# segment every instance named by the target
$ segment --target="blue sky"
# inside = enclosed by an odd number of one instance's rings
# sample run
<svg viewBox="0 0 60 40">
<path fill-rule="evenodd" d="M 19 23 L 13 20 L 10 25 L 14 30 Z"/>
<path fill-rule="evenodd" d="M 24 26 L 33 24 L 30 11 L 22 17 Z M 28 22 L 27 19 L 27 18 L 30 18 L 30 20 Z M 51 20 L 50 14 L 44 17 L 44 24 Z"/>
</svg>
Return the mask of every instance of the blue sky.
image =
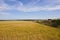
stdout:
<svg viewBox="0 0 60 40">
<path fill-rule="evenodd" d="M 51 19 L 60 18 L 60 0 L 0 0 L 0 19 L 48 19 L 53 18 Z"/>
</svg>

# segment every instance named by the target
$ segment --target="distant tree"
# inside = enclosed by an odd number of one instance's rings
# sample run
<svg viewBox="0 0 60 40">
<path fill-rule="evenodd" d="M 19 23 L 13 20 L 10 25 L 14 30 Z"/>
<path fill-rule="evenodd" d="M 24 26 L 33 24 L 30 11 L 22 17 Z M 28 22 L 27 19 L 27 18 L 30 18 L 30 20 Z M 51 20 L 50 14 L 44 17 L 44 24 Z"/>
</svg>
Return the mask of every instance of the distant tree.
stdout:
<svg viewBox="0 0 60 40">
<path fill-rule="evenodd" d="M 60 24 L 60 19 L 55 20 L 57 19 L 54 20 L 53 19 L 49 25 L 54 27 L 58 27 Z"/>
<path fill-rule="evenodd" d="M 56 21 L 58 24 L 59 26 L 60 24 L 60 19 L 57 19 Z"/>
<path fill-rule="evenodd" d="M 59 25 L 57 23 L 56 20 L 52 20 L 51 25 L 51 26 L 56 27 Z"/>
</svg>

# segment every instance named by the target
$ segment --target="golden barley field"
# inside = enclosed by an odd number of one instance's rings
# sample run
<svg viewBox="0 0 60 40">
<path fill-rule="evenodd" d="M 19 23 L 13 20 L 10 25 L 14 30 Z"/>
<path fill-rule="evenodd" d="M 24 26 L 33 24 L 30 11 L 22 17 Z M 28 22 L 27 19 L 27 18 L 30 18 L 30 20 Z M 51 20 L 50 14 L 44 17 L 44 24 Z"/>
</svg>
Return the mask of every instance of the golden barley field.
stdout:
<svg viewBox="0 0 60 40">
<path fill-rule="evenodd" d="M 56 28 L 51 27 L 43 25 L 44 24 L 40 24 L 30 21 L 0 21 L 0 40 L 60 40 L 60 30 L 59 30 Z"/>
</svg>

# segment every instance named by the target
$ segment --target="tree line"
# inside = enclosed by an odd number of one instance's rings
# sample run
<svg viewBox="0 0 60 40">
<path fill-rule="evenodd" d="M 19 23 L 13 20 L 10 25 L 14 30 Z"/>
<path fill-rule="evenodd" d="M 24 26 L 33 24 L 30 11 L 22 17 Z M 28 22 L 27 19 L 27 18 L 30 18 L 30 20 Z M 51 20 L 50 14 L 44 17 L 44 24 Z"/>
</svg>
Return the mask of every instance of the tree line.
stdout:
<svg viewBox="0 0 60 40">
<path fill-rule="evenodd" d="M 60 26 L 60 19 L 50 19 L 46 20 L 42 20 L 42 21 L 37 20 L 36 22 L 38 23 L 42 23 L 42 24 L 54 27 L 56 27 Z"/>
</svg>

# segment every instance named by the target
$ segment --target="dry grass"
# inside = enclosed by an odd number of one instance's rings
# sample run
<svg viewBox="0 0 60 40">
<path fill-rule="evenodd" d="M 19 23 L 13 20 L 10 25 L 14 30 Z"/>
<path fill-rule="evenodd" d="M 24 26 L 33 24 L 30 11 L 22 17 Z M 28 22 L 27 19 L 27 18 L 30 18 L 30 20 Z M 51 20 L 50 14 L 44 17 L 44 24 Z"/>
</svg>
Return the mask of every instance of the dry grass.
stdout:
<svg viewBox="0 0 60 40">
<path fill-rule="evenodd" d="M 50 27 L 40 24 L 36 23 L 29 21 L 31 22 L 27 21 L 0 21 L 0 40 L 60 40 L 60 32 L 59 34 L 60 31 L 60 30 L 59 30 L 55 28 Z"/>
</svg>

